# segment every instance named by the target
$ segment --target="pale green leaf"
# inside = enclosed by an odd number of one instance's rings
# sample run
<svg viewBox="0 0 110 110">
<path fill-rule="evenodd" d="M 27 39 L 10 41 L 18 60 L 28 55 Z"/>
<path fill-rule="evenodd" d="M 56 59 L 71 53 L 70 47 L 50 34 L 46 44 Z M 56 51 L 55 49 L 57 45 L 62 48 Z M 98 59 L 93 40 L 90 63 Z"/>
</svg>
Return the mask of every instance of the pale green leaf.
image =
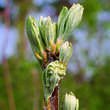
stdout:
<svg viewBox="0 0 110 110">
<path fill-rule="evenodd" d="M 66 27 L 64 27 L 65 25 L 68 14 L 68 10 L 67 7 L 63 7 L 63 8 L 60 13 L 58 20 L 58 38 L 59 36 L 63 37 L 64 28 Z M 62 37 L 62 39 L 63 39 L 63 38 Z"/>
<path fill-rule="evenodd" d="M 36 49 L 38 53 L 42 54 L 43 50 L 43 44 L 39 34 L 39 29 L 37 23 L 37 21 L 33 18 L 30 17 L 32 16 L 29 16 L 26 21 L 26 29 L 27 35 L 29 39 L 31 46 L 34 52 Z"/>
<path fill-rule="evenodd" d="M 73 4 L 73 5 L 70 9 L 68 13 L 68 17 L 66 21 L 66 24 L 64 32 L 64 40 L 66 40 L 69 35 L 71 35 L 74 29 L 80 22 L 82 17 L 83 11 L 83 7 L 79 4 Z"/>
</svg>

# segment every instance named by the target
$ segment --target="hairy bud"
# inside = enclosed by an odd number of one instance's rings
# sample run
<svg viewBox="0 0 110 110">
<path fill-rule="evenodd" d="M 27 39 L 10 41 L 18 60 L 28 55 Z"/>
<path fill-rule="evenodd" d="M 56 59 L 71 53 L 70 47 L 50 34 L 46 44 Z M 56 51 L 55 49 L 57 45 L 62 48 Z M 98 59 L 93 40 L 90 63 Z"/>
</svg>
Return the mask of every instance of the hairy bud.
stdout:
<svg viewBox="0 0 110 110">
<path fill-rule="evenodd" d="M 80 23 L 82 16 L 84 8 L 79 4 L 73 4 L 71 8 L 69 10 L 65 7 L 63 8 L 60 14 L 58 21 L 58 28 L 59 30 L 58 35 L 63 37 L 61 38 L 64 40 L 66 40 L 68 36 L 72 33 L 75 27 Z"/>
<path fill-rule="evenodd" d="M 75 97 L 73 93 L 69 93 L 71 94 L 66 94 L 64 98 L 63 106 L 63 110 L 78 110 L 79 106 L 79 102 L 77 98 Z"/>
<path fill-rule="evenodd" d="M 60 62 L 64 62 L 62 63 L 67 64 L 70 59 L 72 55 L 72 44 L 67 41 L 65 43 L 64 42 L 60 48 L 60 55 L 59 56 Z"/>
</svg>

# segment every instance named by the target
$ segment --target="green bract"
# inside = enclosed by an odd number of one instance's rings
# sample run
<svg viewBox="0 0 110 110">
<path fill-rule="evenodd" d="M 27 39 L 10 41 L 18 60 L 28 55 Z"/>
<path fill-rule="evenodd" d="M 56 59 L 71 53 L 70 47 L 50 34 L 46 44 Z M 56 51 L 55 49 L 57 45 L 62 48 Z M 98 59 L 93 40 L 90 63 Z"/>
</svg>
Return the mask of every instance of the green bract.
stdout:
<svg viewBox="0 0 110 110">
<path fill-rule="evenodd" d="M 66 68 L 62 65 L 64 64 L 59 63 L 59 61 L 54 61 L 56 62 L 51 62 L 44 71 L 43 73 L 43 77 L 44 89 L 44 93 L 46 101 L 48 100 L 48 99 L 51 95 L 54 90 L 55 87 L 58 86 L 59 81 L 64 77 L 66 73 L 65 72 Z"/>
<path fill-rule="evenodd" d="M 66 94 L 64 98 L 63 106 L 63 110 L 78 110 L 79 106 L 79 102 L 77 98 L 75 97 L 73 93 L 69 93 L 71 94 Z"/>
<path fill-rule="evenodd" d="M 70 59 L 72 55 L 72 44 L 67 41 L 65 43 L 64 42 L 60 48 L 60 53 L 59 57 L 60 61 L 64 63 L 64 64 L 68 63 L 68 62 Z"/>
</svg>

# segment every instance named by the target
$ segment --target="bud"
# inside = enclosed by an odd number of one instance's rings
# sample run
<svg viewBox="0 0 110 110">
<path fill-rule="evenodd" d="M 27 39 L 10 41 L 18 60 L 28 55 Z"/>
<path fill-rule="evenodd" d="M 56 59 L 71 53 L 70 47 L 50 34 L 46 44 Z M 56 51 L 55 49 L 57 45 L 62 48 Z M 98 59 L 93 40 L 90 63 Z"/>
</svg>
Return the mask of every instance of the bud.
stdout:
<svg viewBox="0 0 110 110">
<path fill-rule="evenodd" d="M 43 45 L 41 37 L 39 31 L 38 25 L 36 20 L 34 19 L 36 18 L 31 18 L 31 16 L 29 16 L 26 21 L 26 29 L 27 35 L 29 40 L 34 53 L 35 55 L 35 52 L 39 53 L 41 56 L 43 53 Z"/>
<path fill-rule="evenodd" d="M 46 47 L 49 47 L 50 45 L 50 40 L 53 44 L 55 42 L 56 38 L 56 23 L 54 23 L 52 22 L 50 17 L 49 16 L 46 18 L 40 17 L 39 26 L 42 38 L 46 45 Z"/>
<path fill-rule="evenodd" d="M 60 48 L 60 55 L 59 56 L 60 62 L 64 62 L 62 63 L 67 64 L 70 59 L 72 55 L 72 44 L 67 41 L 65 43 L 64 42 Z"/>
<path fill-rule="evenodd" d="M 64 64 L 62 64 L 57 61 L 53 61 L 55 62 L 52 62 L 49 64 L 48 65 L 44 71 L 43 74 L 43 79 L 44 89 L 44 93 L 46 101 L 48 101 L 48 98 L 51 97 L 52 93 L 54 90 L 56 86 L 58 86 L 59 81 L 62 79 L 64 78 L 62 77 L 64 77 L 66 73 L 65 72 L 66 68 L 62 65 Z"/>
<path fill-rule="evenodd" d="M 39 28 L 41 36 L 44 42 L 45 46 L 48 46 L 48 40 L 46 35 L 45 37 L 45 30 L 46 32 L 45 27 L 45 25 L 47 21 L 47 18 L 43 18 L 41 15 L 39 22 Z"/>
<path fill-rule="evenodd" d="M 62 40 L 66 40 L 67 38 L 67 36 L 69 36 L 77 25 L 78 25 L 81 20 L 84 8 L 83 10 L 83 7 L 79 4 L 73 4 L 73 5 L 69 10 L 65 7 L 63 8 L 59 16 L 58 23 L 58 35 L 62 37 Z"/>
<path fill-rule="evenodd" d="M 67 7 L 63 7 L 63 8 L 60 13 L 58 20 L 58 38 L 59 36 L 63 37 L 64 30 L 64 26 L 68 15 L 68 11 Z M 62 39 L 63 41 L 63 38 Z"/>
<path fill-rule="evenodd" d="M 73 5 L 68 12 L 68 16 L 66 21 L 66 25 L 65 29 L 64 36 L 67 36 L 72 33 L 72 32 L 76 26 L 80 23 L 82 16 L 84 8 L 79 4 L 73 4 Z M 65 37 L 64 39 L 66 39 Z"/>
<path fill-rule="evenodd" d="M 76 98 L 72 92 L 70 94 L 66 94 L 64 98 L 63 106 L 63 110 L 78 110 L 79 106 L 79 102 L 77 98 Z"/>
</svg>

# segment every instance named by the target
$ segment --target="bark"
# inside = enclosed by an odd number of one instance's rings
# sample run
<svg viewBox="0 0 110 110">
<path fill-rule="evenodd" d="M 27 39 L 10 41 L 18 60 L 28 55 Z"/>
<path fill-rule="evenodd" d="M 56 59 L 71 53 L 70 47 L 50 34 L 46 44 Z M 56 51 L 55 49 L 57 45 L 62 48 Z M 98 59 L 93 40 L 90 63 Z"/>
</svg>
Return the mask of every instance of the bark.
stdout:
<svg viewBox="0 0 110 110">
<path fill-rule="evenodd" d="M 57 86 L 52 94 L 51 98 L 50 96 L 51 109 L 52 110 L 58 110 L 59 108 L 59 86 Z"/>
<path fill-rule="evenodd" d="M 59 85 L 57 86 L 56 87 L 53 92 L 51 97 L 49 99 L 47 105 L 43 107 L 43 110 L 59 110 Z"/>
</svg>

